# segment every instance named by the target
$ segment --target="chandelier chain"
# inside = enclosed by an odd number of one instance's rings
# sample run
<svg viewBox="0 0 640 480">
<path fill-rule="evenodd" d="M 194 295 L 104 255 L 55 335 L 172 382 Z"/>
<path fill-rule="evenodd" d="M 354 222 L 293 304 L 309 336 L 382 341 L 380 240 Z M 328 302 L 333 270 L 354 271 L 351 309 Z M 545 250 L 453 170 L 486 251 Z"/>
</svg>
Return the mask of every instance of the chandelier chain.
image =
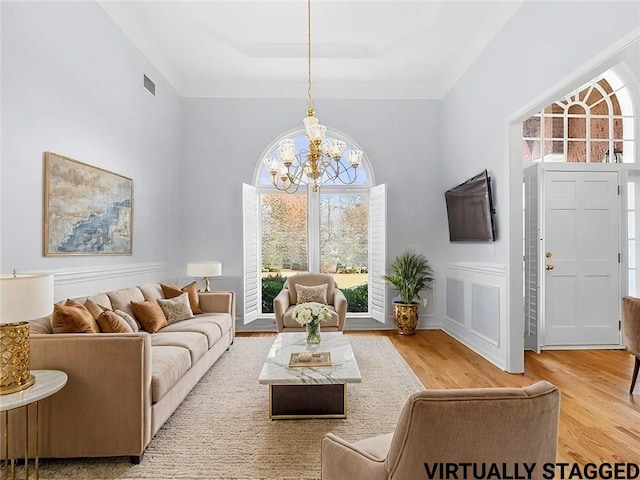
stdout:
<svg viewBox="0 0 640 480">
<path fill-rule="evenodd" d="M 308 185 L 313 192 L 317 192 L 322 184 L 327 182 L 332 183 L 336 182 L 346 185 L 353 184 L 357 178 L 357 170 L 362 160 L 363 151 L 357 150 L 349 150 L 345 155 L 346 159 L 343 164 L 343 154 L 346 146 L 345 142 L 337 139 L 325 138 L 326 126 L 320 125 L 313 111 L 312 98 L 311 31 L 311 0 L 307 0 L 308 80 L 308 101 L 307 116 L 303 121 L 308 142 L 308 149 L 298 149 L 293 138 L 284 138 L 279 143 L 277 151 L 278 156 L 265 158 L 263 162 L 269 169 L 272 184 L 277 190 L 293 193 L 297 191 L 300 185 Z"/>
<path fill-rule="evenodd" d="M 311 111 L 312 109 L 312 105 L 311 80 L 312 76 L 311 69 L 311 0 L 307 0 L 308 22 L 308 110 Z"/>
</svg>

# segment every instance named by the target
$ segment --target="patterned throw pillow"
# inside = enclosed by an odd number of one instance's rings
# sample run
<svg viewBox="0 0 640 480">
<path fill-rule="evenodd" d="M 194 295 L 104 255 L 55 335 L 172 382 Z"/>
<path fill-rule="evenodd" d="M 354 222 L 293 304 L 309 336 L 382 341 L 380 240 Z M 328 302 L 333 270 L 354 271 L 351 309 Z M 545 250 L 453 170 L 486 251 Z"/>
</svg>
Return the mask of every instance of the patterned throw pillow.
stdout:
<svg viewBox="0 0 640 480">
<path fill-rule="evenodd" d="M 131 328 L 133 332 L 138 332 L 141 328 L 140 324 L 136 321 L 134 317 L 125 312 L 121 310 L 116 310 L 114 313 L 116 314 L 124 320 Z"/>
<path fill-rule="evenodd" d="M 327 304 L 327 294 L 328 284 L 323 284 L 315 286 L 307 286 L 296 284 L 297 304 L 312 302 Z"/>
<path fill-rule="evenodd" d="M 194 317 L 193 311 L 191 309 L 187 292 L 186 292 L 172 299 L 158 299 L 157 301 L 163 312 L 169 324 Z"/>
</svg>

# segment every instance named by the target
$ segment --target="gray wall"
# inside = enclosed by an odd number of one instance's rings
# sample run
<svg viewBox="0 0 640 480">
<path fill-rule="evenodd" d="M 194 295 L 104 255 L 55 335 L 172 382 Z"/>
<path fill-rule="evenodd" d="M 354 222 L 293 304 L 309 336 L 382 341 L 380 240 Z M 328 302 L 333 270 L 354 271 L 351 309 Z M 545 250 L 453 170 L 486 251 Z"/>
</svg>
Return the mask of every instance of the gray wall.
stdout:
<svg viewBox="0 0 640 480">
<path fill-rule="evenodd" d="M 243 262 L 242 233 L 242 183 L 253 184 L 256 167 L 264 150 L 284 132 L 301 127 L 306 107 L 306 100 L 224 99 L 186 99 L 184 115 L 184 146 L 182 181 L 183 229 L 186 233 L 183 244 L 183 261 L 203 259 L 218 259 L 222 261 L 224 278 L 216 280 L 216 285 L 232 289 L 239 293 L 239 305 L 242 305 L 242 274 Z M 436 238 L 443 233 L 434 230 L 433 224 L 444 211 L 443 192 L 439 185 L 442 166 L 440 147 L 440 102 L 421 100 L 316 100 L 314 107 L 321 122 L 349 136 L 363 148 L 370 161 L 377 183 L 387 183 L 387 261 L 411 246 L 436 263 L 439 257 Z"/>
<path fill-rule="evenodd" d="M 5 274 L 15 268 L 22 272 L 39 271 L 67 271 L 83 267 L 170 261 L 179 247 L 180 235 L 178 226 L 180 209 L 179 165 L 182 130 L 182 110 L 181 99 L 142 55 L 118 29 L 96 2 L 1 2 L 1 57 L 2 139 L 0 166 L 1 202 L 0 271 Z M 134 256 L 102 257 L 44 257 L 42 244 L 43 192 L 43 153 L 47 150 L 134 178 Z M 155 81 L 157 88 L 155 98 L 141 87 L 144 72 Z"/>
</svg>

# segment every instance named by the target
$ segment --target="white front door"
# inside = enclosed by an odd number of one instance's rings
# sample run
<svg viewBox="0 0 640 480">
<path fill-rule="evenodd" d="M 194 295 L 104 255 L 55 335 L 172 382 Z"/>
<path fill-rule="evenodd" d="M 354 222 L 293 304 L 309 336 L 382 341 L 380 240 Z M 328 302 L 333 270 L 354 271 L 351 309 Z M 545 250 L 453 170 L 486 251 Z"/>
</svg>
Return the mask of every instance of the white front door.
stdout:
<svg viewBox="0 0 640 480">
<path fill-rule="evenodd" d="M 544 207 L 541 256 L 544 296 L 543 346 L 603 346 L 620 344 L 620 276 L 619 241 L 620 229 L 618 172 L 546 171 L 544 175 Z"/>
</svg>

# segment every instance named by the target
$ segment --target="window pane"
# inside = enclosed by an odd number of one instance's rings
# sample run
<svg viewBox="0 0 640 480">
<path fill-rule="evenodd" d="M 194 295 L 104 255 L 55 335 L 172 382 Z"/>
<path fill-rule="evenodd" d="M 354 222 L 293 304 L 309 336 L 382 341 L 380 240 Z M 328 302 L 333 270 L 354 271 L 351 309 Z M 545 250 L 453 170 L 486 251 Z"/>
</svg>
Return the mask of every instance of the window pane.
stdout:
<svg viewBox="0 0 640 480">
<path fill-rule="evenodd" d="M 522 156 L 524 161 L 533 162 L 540 160 L 540 140 L 523 140 L 522 149 L 523 147 Z"/>
<path fill-rule="evenodd" d="M 569 141 L 568 144 L 567 158 L 567 162 L 586 162 L 586 142 L 582 141 Z"/>
<path fill-rule="evenodd" d="M 544 141 L 545 151 L 544 162 L 565 162 L 564 147 L 564 141 Z"/>
<path fill-rule="evenodd" d="M 628 273 L 628 282 L 629 280 L 628 289 L 628 295 L 635 296 L 637 296 L 636 285 L 636 270 L 629 270 Z"/>
<path fill-rule="evenodd" d="M 273 313 L 273 299 L 281 289 L 285 278 L 290 274 L 307 270 L 307 201 L 305 195 L 275 194 L 263 194 L 261 198 L 261 227 L 262 287 L 262 313 Z"/>
<path fill-rule="evenodd" d="M 627 208 L 630 210 L 635 210 L 635 183 L 633 182 L 628 182 L 627 185 Z"/>
<path fill-rule="evenodd" d="M 609 142 L 598 142 L 594 141 L 590 143 L 590 162 L 597 163 L 602 163 L 609 149 Z"/>
<path fill-rule="evenodd" d="M 586 138 L 586 117 L 569 117 L 568 120 L 568 138 L 578 138 L 582 139 Z"/>
<path fill-rule="evenodd" d="M 628 238 L 633 240 L 636 236 L 636 226 L 635 211 L 629 211 L 628 214 L 628 226 L 627 224 L 628 232 Z"/>
<path fill-rule="evenodd" d="M 590 122 L 590 138 L 599 139 L 609 139 L 609 118 L 592 118 Z"/>
<path fill-rule="evenodd" d="M 548 139 L 551 138 L 564 138 L 564 117 L 544 117 L 544 137 Z"/>
<path fill-rule="evenodd" d="M 636 257 L 635 240 L 629 240 L 628 243 L 628 267 L 631 268 L 635 268 L 636 266 Z"/>
<path fill-rule="evenodd" d="M 324 273 L 329 273 L 333 275 L 339 287 L 348 299 L 348 312 L 368 312 L 368 196 L 362 193 L 352 194 L 326 194 L 321 192 L 320 197 L 320 270 Z"/>
<path fill-rule="evenodd" d="M 523 137 L 528 138 L 538 138 L 540 135 L 540 116 L 533 116 L 523 122 Z"/>
</svg>

